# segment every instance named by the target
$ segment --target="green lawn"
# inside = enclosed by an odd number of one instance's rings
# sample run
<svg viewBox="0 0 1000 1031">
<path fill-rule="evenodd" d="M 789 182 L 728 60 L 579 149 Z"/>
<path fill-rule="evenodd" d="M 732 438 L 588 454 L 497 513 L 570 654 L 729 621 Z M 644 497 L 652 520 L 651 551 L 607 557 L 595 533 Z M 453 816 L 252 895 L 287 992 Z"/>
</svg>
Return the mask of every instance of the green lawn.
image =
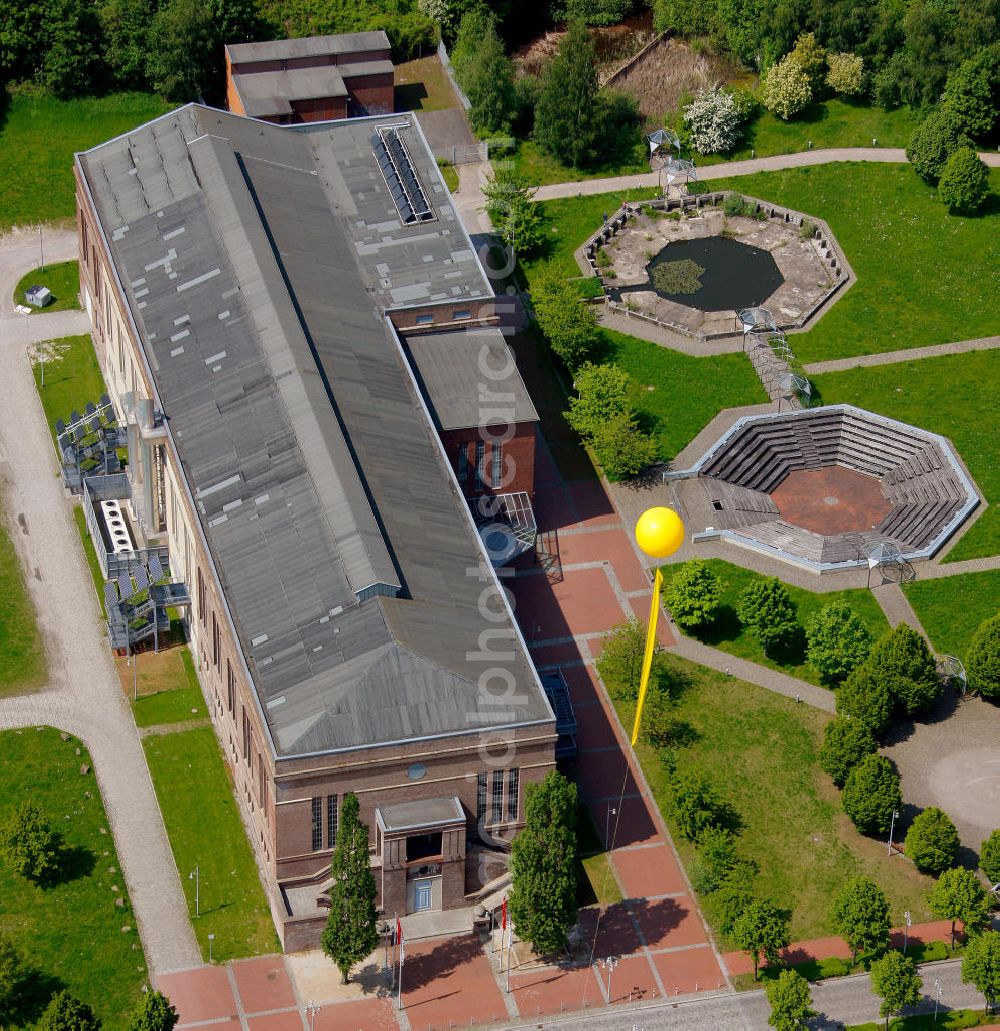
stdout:
<svg viewBox="0 0 1000 1031">
<path fill-rule="evenodd" d="M 725 155 L 695 155 L 696 165 L 701 166 L 751 158 L 751 149 L 757 157 L 806 151 L 810 140 L 814 149 L 853 147 L 871 147 L 873 138 L 877 139 L 879 147 L 905 147 L 920 118 L 907 107 L 886 111 L 870 105 L 848 103 L 836 98 L 812 104 L 803 114 L 787 122 L 766 111 L 753 121 L 744 140 L 738 148 Z"/>
<path fill-rule="evenodd" d="M 459 188 L 459 174 L 457 168 L 449 162 L 438 158 L 437 163 L 443 178 L 450 192 L 455 193 Z"/>
<path fill-rule="evenodd" d="M 585 181 L 590 179 L 649 173 L 650 169 L 647 147 L 636 129 L 630 126 L 624 127 L 607 158 L 586 168 L 578 168 L 564 165 L 552 156 L 546 153 L 531 139 L 518 141 L 513 160 L 516 172 L 532 185 Z"/>
<path fill-rule="evenodd" d="M 0 865 L 0 929 L 13 937 L 31 969 L 26 996 L 12 1025 L 26 1027 L 34 1024 L 51 995 L 65 987 L 93 1007 L 107 1029 L 123 1029 L 147 979 L 147 970 L 125 882 L 116 856 L 115 845 L 93 773 L 81 777 L 80 766 L 92 763 L 85 747 L 73 737 L 64 742 L 52 727 L 0 733 L 0 823 L 5 823 L 17 804 L 28 797 L 38 805 L 63 836 L 67 852 L 64 880 L 44 889 L 12 873 L 5 865 Z M 114 903 L 123 898 L 123 909 Z"/>
<path fill-rule="evenodd" d="M 989 350 L 826 374 L 812 377 L 824 403 L 847 402 L 942 434 L 952 441 L 990 506 L 947 555 L 947 562 L 1000 554 L 1000 464 L 997 460 L 995 420 L 988 416 L 1000 379 L 1000 351 Z M 985 291 L 977 304 L 983 312 L 992 309 Z"/>
<path fill-rule="evenodd" d="M 28 594 L 17 554 L 0 513 L 0 629 L 0 696 L 30 691 L 44 683 L 47 671 L 45 654 L 32 603 Z"/>
<path fill-rule="evenodd" d="M 936 579 L 918 579 L 903 586 L 904 590 L 937 652 L 964 657 L 975 631 L 983 620 L 991 618 L 1000 612 L 1000 569 Z"/>
<path fill-rule="evenodd" d="M 666 661 L 688 680 L 676 706 L 676 716 L 690 723 L 700 736 L 694 744 L 677 752 L 678 768 L 699 768 L 741 817 L 740 852 L 759 864 L 758 891 L 790 911 L 793 942 L 832 934 L 828 913 L 832 898 L 847 880 L 863 873 L 877 881 L 890 899 L 892 921 L 898 924 L 908 909 L 916 923 L 930 918 L 923 896 L 933 881 L 917 873 L 911 865 L 886 856 L 885 843 L 861 837 L 841 810 L 838 792 L 817 766 L 817 750 L 829 715 L 753 685 L 666 654 Z M 651 747 L 642 743 L 636 749 L 655 798 L 663 809 L 668 777 Z M 688 869 L 695 855 L 693 846 L 681 840 L 674 827 L 675 842 Z M 626 702 L 617 706 L 624 725 L 632 725 L 634 703 Z M 715 923 L 710 895 L 701 900 L 707 919 Z"/>
<path fill-rule="evenodd" d="M 986 214 L 976 218 L 953 217 L 908 165 L 840 163 L 723 179 L 708 183 L 714 189 L 730 189 L 788 206 L 827 220 L 859 279 L 809 332 L 789 338 L 795 353 L 804 363 L 989 336 L 1000 332 L 1000 314 L 991 300 L 996 294 L 996 241 L 1000 228 L 1000 169 L 990 172 L 993 195 Z"/>
<path fill-rule="evenodd" d="M 11 97 L 6 112 L 0 115 L 0 232 L 14 225 L 26 225 L 73 217 L 75 209 L 75 191 L 73 173 L 73 155 L 114 137 L 171 109 L 172 105 L 157 97 L 127 92 L 99 98 L 88 97 L 63 101 L 47 95 L 33 96 L 18 94 Z"/>
<path fill-rule="evenodd" d="M 821 684 L 821 677 L 805 660 L 805 640 L 803 635 L 779 655 L 767 656 L 757 641 L 741 627 L 736 614 L 740 595 L 749 585 L 763 578 L 759 574 L 719 559 L 709 559 L 707 563 L 723 583 L 722 612 L 714 625 L 691 635 L 730 654 L 791 675 L 817 685 Z M 885 616 L 868 589 L 850 589 L 833 592 L 817 593 L 789 584 L 785 584 L 797 609 L 799 621 L 803 624 L 824 606 L 835 601 L 842 601 L 850 605 L 867 626 L 875 639 L 889 629 Z M 666 590 L 679 565 L 667 565 L 663 569 Z"/>
<path fill-rule="evenodd" d="M 399 112 L 413 110 L 431 111 L 458 107 L 459 103 L 437 54 L 396 64 L 394 80 L 395 86 L 395 109 Z"/>
<path fill-rule="evenodd" d="M 656 436 L 662 458 L 669 461 L 692 440 L 721 409 L 767 402 L 766 394 L 750 363 L 742 353 L 703 357 L 692 357 L 622 333 L 606 330 L 604 334 L 609 343 L 609 357 L 633 377 L 631 400 L 646 428 Z M 692 384 L 699 384 L 704 389 L 692 390 Z"/>
<path fill-rule="evenodd" d="M 251 849 L 231 789 L 229 777 L 212 728 L 202 728 L 143 739 L 143 746 L 203 957 L 208 958 L 208 933 L 215 933 L 213 954 L 215 962 L 278 951 L 279 945 Z M 200 917 L 195 918 L 195 882 L 187 876 L 197 865 L 200 869 Z"/>
<path fill-rule="evenodd" d="M 53 296 L 52 302 L 44 308 L 31 308 L 32 315 L 70 309 L 80 309 L 78 297 L 80 287 L 78 261 L 73 260 L 52 264 L 32 271 L 23 276 L 15 288 L 13 295 L 13 302 L 18 305 L 26 305 L 25 292 L 33 286 L 39 285 L 48 287 Z"/>
<path fill-rule="evenodd" d="M 890 1031 L 952 1031 L 983 1026 L 996 1027 L 996 1014 L 987 1015 L 985 1010 L 972 1010 L 968 1009 L 950 1010 L 942 1008 L 936 1019 L 933 1013 L 893 1018 L 889 1022 Z M 882 1020 L 858 1025 L 850 1025 L 848 1031 L 884 1031 L 886 1025 Z M 933 984 L 925 980 L 924 994 L 932 994 Z"/>
<path fill-rule="evenodd" d="M 102 614 L 106 617 L 104 605 L 103 589 L 105 582 L 91 537 L 87 528 L 85 516 L 82 506 L 75 506 L 73 512 L 74 520 L 77 528 L 98 599 Z"/>
<path fill-rule="evenodd" d="M 83 413 L 85 403 L 98 401 L 106 389 L 90 335 L 81 335 L 61 338 L 40 346 L 44 349 L 44 386 L 42 386 L 42 367 L 37 350 L 32 360 L 36 384 L 50 433 L 55 444 L 54 422 L 58 419 L 68 420 L 73 409 Z"/>
<path fill-rule="evenodd" d="M 186 646 L 178 646 L 162 651 L 158 654 L 144 653 L 139 656 L 139 697 L 132 704 L 136 725 L 142 727 L 176 723 L 207 718 L 208 712 L 202 691 L 198 681 L 190 651 Z"/>
</svg>

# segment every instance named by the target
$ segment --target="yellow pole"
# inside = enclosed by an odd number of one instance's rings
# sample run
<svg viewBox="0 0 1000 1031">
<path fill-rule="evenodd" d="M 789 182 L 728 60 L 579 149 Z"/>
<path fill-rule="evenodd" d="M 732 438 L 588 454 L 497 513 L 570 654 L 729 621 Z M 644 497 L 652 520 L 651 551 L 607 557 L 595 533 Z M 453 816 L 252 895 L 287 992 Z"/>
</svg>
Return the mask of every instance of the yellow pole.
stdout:
<svg viewBox="0 0 1000 1031">
<path fill-rule="evenodd" d="M 642 712 L 647 691 L 656 640 L 656 631 L 659 612 L 661 591 L 663 580 L 661 571 L 657 569 L 654 580 L 650 614 L 644 654 L 641 679 L 635 720 L 630 745 L 635 746 L 638 736 Z"/>
</svg>

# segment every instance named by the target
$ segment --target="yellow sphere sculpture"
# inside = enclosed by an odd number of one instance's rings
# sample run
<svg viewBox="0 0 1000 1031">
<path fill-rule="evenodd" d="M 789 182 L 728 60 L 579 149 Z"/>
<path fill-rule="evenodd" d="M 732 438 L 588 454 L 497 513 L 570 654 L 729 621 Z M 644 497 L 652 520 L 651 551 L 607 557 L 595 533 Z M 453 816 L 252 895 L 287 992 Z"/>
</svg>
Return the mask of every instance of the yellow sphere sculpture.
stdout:
<svg viewBox="0 0 1000 1031">
<path fill-rule="evenodd" d="M 659 506 L 648 509 L 640 516 L 635 529 L 635 536 L 640 548 L 650 557 L 662 559 L 668 557 L 678 550 L 684 541 L 685 529 L 682 521 L 674 510 L 666 507 Z"/>
</svg>

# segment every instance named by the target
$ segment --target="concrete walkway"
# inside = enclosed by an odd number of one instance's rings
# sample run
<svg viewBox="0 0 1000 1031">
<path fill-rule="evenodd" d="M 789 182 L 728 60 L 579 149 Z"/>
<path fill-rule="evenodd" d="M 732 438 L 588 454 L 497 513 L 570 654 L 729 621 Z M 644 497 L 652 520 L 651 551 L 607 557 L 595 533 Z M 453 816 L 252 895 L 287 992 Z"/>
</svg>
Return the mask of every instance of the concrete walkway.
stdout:
<svg viewBox="0 0 1000 1031">
<path fill-rule="evenodd" d="M 804 370 L 807 374 L 816 375 L 830 372 L 845 371 L 856 368 L 883 365 L 974 351 L 994 349 L 1000 347 L 1000 336 L 981 338 L 866 355 L 861 355 L 840 359 L 804 364 Z"/>
<path fill-rule="evenodd" d="M 22 316 L 11 311 L 10 294 L 18 279 L 37 262 L 37 237 L 28 249 L 16 236 L 0 241 L 0 351 L 5 372 L 0 381 L 0 476 L 5 511 L 48 653 L 49 682 L 37 693 L 0 699 L 0 729 L 48 724 L 76 735 L 89 747 L 152 976 L 200 963 L 200 956 L 137 731 L 103 634 L 99 605 L 73 520 L 73 505 L 65 495 L 25 349 L 28 343 L 86 329 L 83 312 Z M 62 261 L 75 255 L 75 236 L 71 231 L 46 234 L 46 258 Z"/>
<path fill-rule="evenodd" d="M 699 182 L 764 172 L 842 162 L 858 161 L 882 163 L 906 163 L 905 149 L 897 148 L 829 148 L 697 167 Z M 541 201 L 560 198 L 607 193 L 631 189 L 657 187 L 659 180 L 658 171 L 641 174 L 545 185 L 539 188 L 535 199 Z M 1000 153 L 982 152 L 979 157 L 990 167 L 1000 167 Z"/>
</svg>

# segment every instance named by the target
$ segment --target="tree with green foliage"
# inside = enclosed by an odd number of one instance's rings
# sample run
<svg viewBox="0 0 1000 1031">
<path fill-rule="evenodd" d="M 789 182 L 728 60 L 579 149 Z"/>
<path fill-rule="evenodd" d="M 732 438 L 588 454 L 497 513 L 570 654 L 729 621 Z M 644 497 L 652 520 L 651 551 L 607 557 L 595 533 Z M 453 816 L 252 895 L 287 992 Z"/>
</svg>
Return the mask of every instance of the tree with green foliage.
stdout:
<svg viewBox="0 0 1000 1031">
<path fill-rule="evenodd" d="M 938 184 L 938 196 L 951 213 L 968 216 L 976 214 L 983 206 L 989 193 L 989 170 L 972 147 L 960 147 L 947 159 Z"/>
<path fill-rule="evenodd" d="M 611 26 L 622 22 L 633 10 L 635 0 L 556 0 L 552 7 L 553 21 L 571 21 L 577 19 L 589 26 Z"/>
<path fill-rule="evenodd" d="M 705 560 L 693 559 L 681 564 L 674 573 L 666 594 L 667 605 L 675 622 L 684 628 L 698 628 L 712 623 L 717 617 L 721 607 L 722 583 Z"/>
<path fill-rule="evenodd" d="M 806 75 L 809 81 L 810 90 L 813 96 L 817 96 L 821 92 L 825 84 L 827 71 L 827 54 L 825 48 L 818 42 L 814 33 L 810 32 L 804 32 L 799 35 L 792 50 L 789 54 L 789 58 L 795 61 Z"/>
<path fill-rule="evenodd" d="M 754 887 L 758 871 L 756 864 L 741 857 L 723 877 L 720 884 L 710 897 L 711 908 L 717 919 L 720 932 L 728 937 L 732 936 L 734 926 L 736 921 L 755 899 Z"/>
<path fill-rule="evenodd" d="M 1000 698 L 1000 613 L 980 624 L 973 637 L 966 655 L 965 665 L 969 688 L 987 698 Z"/>
<path fill-rule="evenodd" d="M 727 814 L 727 807 L 712 784 L 698 770 L 688 769 L 676 772 L 667 787 L 667 812 L 676 824 L 682 837 L 689 841 L 697 841 L 707 829 L 724 825 Z"/>
<path fill-rule="evenodd" d="M 538 953 L 549 954 L 564 948 L 568 931 L 576 921 L 577 787 L 556 771 L 550 771 L 540 784 L 527 784 L 525 792 L 525 826 L 513 840 L 510 857 L 511 883 L 510 909 L 511 918 L 520 938 L 529 941 Z"/>
<path fill-rule="evenodd" d="M 987 1015 L 1000 997 L 1000 932 L 991 929 L 972 938 L 967 945 L 962 963 L 962 983 L 972 983 L 978 991 L 984 995 Z"/>
<path fill-rule="evenodd" d="M 645 644 L 646 630 L 642 623 L 635 617 L 608 630 L 603 637 L 601 652 L 596 662 L 596 668 L 613 699 L 620 700 L 635 700 L 638 696 Z"/>
<path fill-rule="evenodd" d="M 568 282 L 555 265 L 550 264 L 542 268 L 534 279 L 531 292 L 532 303 L 539 326 L 550 342 L 553 350 L 571 371 L 575 371 L 586 362 L 595 360 L 603 344 L 603 338 L 593 310 L 583 303 L 581 296 L 572 283 Z"/>
<path fill-rule="evenodd" d="M 739 861 L 735 836 L 732 831 L 724 827 L 707 827 L 701 833 L 697 842 L 697 859 L 692 869 L 692 882 L 696 890 L 703 894 L 709 894 L 716 891 L 720 887 Z"/>
<path fill-rule="evenodd" d="M 878 833 L 883 834 L 889 830 L 893 814 L 902 804 L 899 773 L 891 760 L 877 753 L 866 756 L 853 767 L 847 777 L 843 788 L 842 807 L 860 832 L 870 835 Z"/>
<path fill-rule="evenodd" d="M 817 1014 L 812 1007 L 811 989 L 808 981 L 796 971 L 789 969 L 781 972 L 777 979 L 768 982 L 765 988 L 767 998 L 771 1008 L 768 1024 L 778 1031 L 797 1031 L 806 1026 L 806 1022 Z"/>
<path fill-rule="evenodd" d="M 470 120 L 480 136 L 500 135 L 509 132 L 516 107 L 513 67 L 497 31 L 496 19 L 491 15 L 484 16 L 481 10 L 468 13 L 462 21 L 463 28 L 468 20 L 474 26 L 478 34 L 473 46 L 467 37 L 462 39 L 458 60 L 454 68 L 459 84 L 471 103 Z"/>
<path fill-rule="evenodd" d="M 682 111 L 687 128 L 691 147 L 700 154 L 722 154 L 731 150 L 740 142 L 742 118 L 732 93 L 716 86 L 699 90 Z"/>
<path fill-rule="evenodd" d="M 827 72 L 825 81 L 828 88 L 843 96 L 856 96 L 862 92 L 864 85 L 864 59 L 860 56 L 850 53 L 830 53 L 827 58 Z"/>
<path fill-rule="evenodd" d="M 923 635 L 901 622 L 878 639 L 872 647 L 865 665 L 872 675 L 886 682 L 896 708 L 907 715 L 914 715 L 930 708 L 940 692 L 940 683 L 934 658 Z"/>
<path fill-rule="evenodd" d="M 770 653 L 775 649 L 788 644 L 800 627 L 797 617 L 796 607 L 786 586 L 776 577 L 762 577 L 754 580 L 741 594 L 737 610 L 739 621 L 758 642 L 766 653 Z"/>
<path fill-rule="evenodd" d="M 660 33 L 669 33 L 679 36 L 699 36 L 706 35 L 717 25 L 717 13 L 712 5 L 701 0 L 652 0 L 655 30 Z"/>
<path fill-rule="evenodd" d="M 981 48 L 976 54 L 961 63 L 949 76 L 942 98 L 942 106 L 948 108 L 956 117 L 960 130 L 974 140 L 983 140 L 989 136 L 1000 117 L 1000 42 L 995 42 L 990 46 Z"/>
<path fill-rule="evenodd" d="M 889 905 L 884 893 L 873 881 L 865 877 L 858 877 L 847 882 L 834 899 L 830 914 L 832 926 L 846 942 L 851 951 L 851 967 L 855 965 L 858 955 L 862 953 L 872 954 L 882 950 L 888 945 L 890 926 Z"/>
<path fill-rule="evenodd" d="M 612 417 L 591 437 L 591 444 L 605 474 L 611 481 L 618 481 L 638 475 L 658 460 L 658 447 L 654 438 L 642 430 L 634 413 L 630 411 Z"/>
<path fill-rule="evenodd" d="M 41 810 L 29 800 L 25 800 L 11 817 L 0 836 L 0 851 L 6 864 L 17 874 L 37 882 L 43 882 L 51 878 L 58 872 L 62 850 L 61 835 L 52 829 Z"/>
<path fill-rule="evenodd" d="M 168 998 L 161 991 L 147 991 L 141 998 L 129 1020 L 128 1031 L 172 1031 L 179 1019 L 179 1014 Z"/>
<path fill-rule="evenodd" d="M 985 203 L 990 194 L 990 170 L 980 159 L 971 146 L 960 146 L 952 157 L 947 159 L 937 185 L 937 194 L 948 210 L 955 214 L 975 214 Z"/>
<path fill-rule="evenodd" d="M 872 637 L 866 625 L 845 601 L 836 601 L 823 606 L 805 625 L 808 662 L 828 683 L 838 683 L 865 661 L 871 649 Z"/>
<path fill-rule="evenodd" d="M 119 88 L 129 90 L 142 90 L 147 88 L 147 61 L 150 48 L 150 36 L 155 7 L 154 0 L 102 0 L 97 9 L 101 35 L 104 40 L 104 59 L 108 67 L 112 83 Z"/>
<path fill-rule="evenodd" d="M 331 865 L 331 873 L 334 882 L 329 890 L 330 907 L 326 926 L 321 936 L 321 949 L 339 968 L 344 985 L 348 982 L 352 967 L 371 953 L 380 941 L 376 927 L 377 912 L 375 906 L 377 887 L 370 868 L 368 827 L 359 818 L 359 801 L 354 793 L 346 793 L 342 801 Z"/>
<path fill-rule="evenodd" d="M 654 748 L 660 750 L 686 747 L 694 742 L 698 735 L 690 723 L 675 714 L 671 706 L 669 695 L 657 691 L 647 697 L 642 716 L 640 731 L 643 738 Z"/>
<path fill-rule="evenodd" d="M 809 76 L 799 63 L 789 54 L 765 73 L 763 80 L 762 99 L 765 107 L 780 118 L 786 121 L 802 111 L 812 102 L 813 95 Z"/>
<path fill-rule="evenodd" d="M 962 922 L 966 931 L 980 928 L 989 921 L 989 905 L 987 893 L 975 873 L 962 867 L 953 867 L 944 871 L 928 894 L 927 899 L 930 910 L 937 918 L 951 920 L 951 948 L 955 946 L 957 920 Z"/>
<path fill-rule="evenodd" d="M 572 167 L 582 167 L 595 158 L 600 127 L 598 93 L 599 87 L 594 44 L 583 24 L 577 21 L 570 24 L 568 31 L 560 42 L 557 53 L 543 71 L 534 124 L 534 136 L 540 148 L 565 165 Z"/>
<path fill-rule="evenodd" d="M 771 902 L 765 899 L 757 899 L 745 908 L 733 925 L 732 938 L 739 948 L 752 956 L 754 965 L 754 981 L 758 979 L 760 962 L 762 958 L 769 964 L 777 963 L 782 949 L 786 948 L 790 942 L 789 918 L 777 910 Z"/>
<path fill-rule="evenodd" d="M 994 830 L 989 837 L 982 842 L 980 852 L 980 866 L 992 885 L 1000 883 L 1000 830 Z"/>
<path fill-rule="evenodd" d="M 78 999 L 67 990 L 63 990 L 56 993 L 50 1000 L 37 1025 L 39 1031 L 97 1031 L 101 1026 L 101 1021 L 90 1006 Z"/>
<path fill-rule="evenodd" d="M 147 74 L 154 89 L 171 101 L 186 102 L 197 100 L 209 90 L 217 71 L 218 55 L 214 53 L 215 30 L 208 6 L 199 0 L 169 0 L 153 17 L 150 33 L 150 50 L 148 55 Z"/>
<path fill-rule="evenodd" d="M 5 1026 L 10 1022 L 19 997 L 26 974 L 26 969 L 19 951 L 11 937 L 4 933 L 0 933 L 0 1025 Z"/>
<path fill-rule="evenodd" d="M 879 738 L 889 724 L 892 707 L 892 701 L 887 683 L 874 674 L 865 664 L 854 670 L 835 692 L 836 713 L 868 727 L 874 737 Z"/>
<path fill-rule="evenodd" d="M 85 0 L 50 0 L 47 6 L 47 23 L 45 27 L 45 51 L 36 80 L 57 97 L 65 99 L 87 93 L 93 88 L 99 56 L 94 47 L 94 38 L 98 30 L 98 23 L 93 6 Z"/>
<path fill-rule="evenodd" d="M 911 957 L 904 957 L 901 952 L 891 951 L 880 959 L 872 963 L 870 973 L 872 989 L 882 1000 L 879 1011 L 886 1021 L 885 1026 L 888 1030 L 890 1017 L 899 1013 L 903 1008 L 917 1004 L 920 1000 L 923 982 Z"/>
<path fill-rule="evenodd" d="M 573 384 L 578 396 L 570 398 L 570 408 L 565 414 L 567 421 L 580 435 L 587 439 L 593 438 L 608 421 L 631 410 L 628 395 L 630 377 L 628 373 L 615 364 L 595 364 L 588 361 L 576 371 Z"/>
<path fill-rule="evenodd" d="M 916 816 L 905 838 L 905 852 L 907 856 L 921 872 L 936 875 L 946 870 L 954 863 L 960 843 L 958 833 L 953 822 L 939 807 L 929 807 Z"/>
<path fill-rule="evenodd" d="M 524 255 L 530 254 L 539 248 L 544 238 L 544 228 L 538 206 L 532 202 L 536 189 L 509 167 L 499 163 L 497 169 L 485 179 L 482 186 L 485 202 L 485 210 L 494 228 L 507 246 Z"/>
<path fill-rule="evenodd" d="M 870 729 L 861 721 L 839 717 L 827 723 L 824 729 L 824 739 L 819 751 L 818 757 L 820 766 L 832 779 L 836 786 L 842 787 L 851 771 L 861 760 L 877 751 L 877 746 Z"/>
<path fill-rule="evenodd" d="M 960 120 L 950 108 L 937 107 L 914 130 L 906 149 L 906 157 L 919 176 L 929 184 L 936 185 L 950 156 L 960 148 L 969 144 L 969 140 L 962 130 Z"/>
<path fill-rule="evenodd" d="M 900 714 L 911 717 L 921 715 L 931 710 L 941 694 L 941 684 L 938 678 L 917 681 L 907 676 L 889 676 L 886 681 L 890 696 L 894 702 L 895 708 Z"/>
</svg>

